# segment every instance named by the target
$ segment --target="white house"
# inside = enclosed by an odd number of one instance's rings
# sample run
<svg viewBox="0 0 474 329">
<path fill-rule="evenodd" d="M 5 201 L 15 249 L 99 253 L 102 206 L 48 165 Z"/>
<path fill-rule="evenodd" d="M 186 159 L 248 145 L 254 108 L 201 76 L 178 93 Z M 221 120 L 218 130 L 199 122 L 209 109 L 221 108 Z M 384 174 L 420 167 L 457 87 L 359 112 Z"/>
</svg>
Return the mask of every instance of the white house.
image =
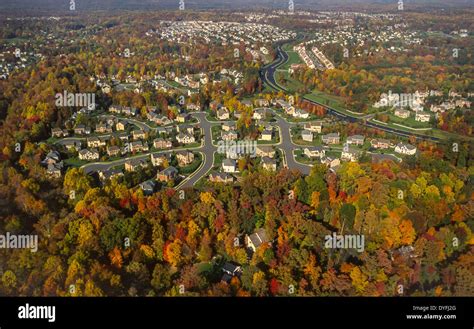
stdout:
<svg viewBox="0 0 474 329">
<path fill-rule="evenodd" d="M 88 161 L 95 160 L 99 159 L 99 152 L 95 149 L 90 149 L 92 150 L 87 149 L 83 149 L 78 152 L 79 154 L 79 159 Z"/>
<path fill-rule="evenodd" d="M 176 138 L 179 143 L 186 144 L 194 143 L 195 141 L 194 135 L 193 137 L 192 135 L 185 133 L 179 133 Z"/>
<path fill-rule="evenodd" d="M 222 162 L 222 168 L 225 173 L 235 173 L 237 170 L 236 165 L 236 161 L 232 159 L 224 159 Z"/>
<path fill-rule="evenodd" d="M 261 135 L 260 140 L 267 141 L 271 141 L 272 139 L 272 131 L 266 129 L 266 130 L 263 131 Z"/>
<path fill-rule="evenodd" d="M 325 151 L 322 147 L 318 146 L 319 147 L 309 148 L 305 148 L 303 152 L 307 157 L 311 158 L 315 158 L 319 157 L 321 158 L 325 156 Z"/>
<path fill-rule="evenodd" d="M 396 116 L 405 119 L 409 117 L 410 115 L 410 111 L 405 109 L 400 108 L 396 108 L 398 109 L 395 109 L 394 114 Z"/>
<path fill-rule="evenodd" d="M 401 142 L 397 144 L 394 150 L 396 152 L 400 154 L 409 155 L 415 155 L 417 150 L 415 146 L 409 144 L 401 143 Z"/>
<path fill-rule="evenodd" d="M 428 113 L 424 112 L 417 112 L 415 116 L 415 121 L 422 122 L 429 122 L 431 117 L 432 116 Z"/>
<path fill-rule="evenodd" d="M 323 124 L 321 121 L 318 121 L 314 122 L 310 122 L 305 124 L 304 127 L 305 130 L 308 130 L 315 133 L 321 133 Z"/>
<path fill-rule="evenodd" d="M 230 118 L 230 114 L 228 110 L 227 109 L 223 107 L 218 110 L 216 115 L 219 120 L 228 120 Z"/>
<path fill-rule="evenodd" d="M 343 150 L 341 154 L 341 159 L 347 161 L 355 162 L 358 160 L 359 156 L 359 151 L 355 150 L 350 150 L 350 149 L 348 150 Z"/>
<path fill-rule="evenodd" d="M 303 130 L 301 134 L 301 136 L 304 141 L 311 142 L 313 141 L 313 134 L 312 132 L 307 130 Z"/>
<path fill-rule="evenodd" d="M 246 235 L 245 240 L 245 242 L 246 246 L 254 252 L 258 249 L 257 248 L 263 244 L 270 243 L 270 241 L 266 233 L 264 228 L 260 228 L 254 233 L 250 235 Z"/>
<path fill-rule="evenodd" d="M 359 145 L 363 145 L 365 140 L 365 137 L 361 135 L 352 135 L 347 138 L 347 144 Z"/>
<path fill-rule="evenodd" d="M 309 116 L 308 112 L 306 112 L 300 109 L 296 109 L 293 113 L 293 117 L 303 119 L 307 119 Z"/>
</svg>

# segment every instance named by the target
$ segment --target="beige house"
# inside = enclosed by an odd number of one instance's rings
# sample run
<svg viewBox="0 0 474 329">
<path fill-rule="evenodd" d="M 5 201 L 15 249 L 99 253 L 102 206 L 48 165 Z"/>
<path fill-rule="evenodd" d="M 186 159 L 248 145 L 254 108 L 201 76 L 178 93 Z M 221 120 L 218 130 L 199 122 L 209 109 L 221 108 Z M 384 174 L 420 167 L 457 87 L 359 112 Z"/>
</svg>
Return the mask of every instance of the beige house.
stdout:
<svg viewBox="0 0 474 329">
<path fill-rule="evenodd" d="M 270 242 L 265 231 L 265 229 L 261 228 L 254 233 L 250 235 L 246 235 L 245 238 L 245 242 L 246 246 L 254 252 L 263 244 L 269 244 Z"/>
</svg>

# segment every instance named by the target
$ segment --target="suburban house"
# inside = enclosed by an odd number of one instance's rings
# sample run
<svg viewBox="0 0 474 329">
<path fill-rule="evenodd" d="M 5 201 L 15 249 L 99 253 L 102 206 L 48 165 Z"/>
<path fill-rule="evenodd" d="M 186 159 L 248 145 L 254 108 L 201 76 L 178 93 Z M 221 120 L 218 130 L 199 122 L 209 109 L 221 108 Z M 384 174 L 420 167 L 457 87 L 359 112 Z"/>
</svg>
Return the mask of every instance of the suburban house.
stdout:
<svg viewBox="0 0 474 329">
<path fill-rule="evenodd" d="M 52 128 L 51 131 L 51 136 L 54 137 L 65 137 L 69 135 L 68 131 L 65 128 L 64 130 L 59 128 Z"/>
<path fill-rule="evenodd" d="M 228 262 L 226 262 L 223 266 L 222 271 L 224 272 L 221 281 L 228 283 L 230 283 L 231 279 L 236 276 L 240 276 L 242 273 L 242 268 L 238 265 Z"/>
<path fill-rule="evenodd" d="M 222 130 L 225 131 L 231 131 L 236 130 L 236 126 L 235 123 L 230 123 L 226 122 L 222 124 Z"/>
<path fill-rule="evenodd" d="M 354 150 L 348 149 L 350 150 L 343 150 L 341 154 L 341 159 L 344 160 L 348 161 L 355 162 L 358 160 L 360 153 L 358 150 Z"/>
<path fill-rule="evenodd" d="M 222 162 L 222 168 L 225 173 L 235 173 L 237 170 L 236 165 L 236 161 L 232 159 L 224 159 Z"/>
<path fill-rule="evenodd" d="M 172 146 L 172 142 L 168 140 L 166 140 L 162 138 L 156 138 L 153 142 L 153 146 L 157 149 L 164 149 L 171 148 Z"/>
<path fill-rule="evenodd" d="M 169 118 L 165 116 L 160 116 L 162 117 L 157 117 L 154 121 L 156 124 L 161 125 L 168 125 L 172 123 L 172 122 Z"/>
<path fill-rule="evenodd" d="M 371 146 L 378 149 L 387 149 L 391 147 L 391 143 L 389 140 L 383 139 L 372 139 L 371 142 Z"/>
<path fill-rule="evenodd" d="M 97 137 L 91 137 L 87 139 L 87 145 L 89 148 L 94 147 L 99 147 L 107 145 L 105 141 L 100 139 Z"/>
<path fill-rule="evenodd" d="M 95 149 L 90 149 L 92 150 L 87 149 L 83 149 L 78 152 L 78 156 L 80 160 L 84 160 L 88 161 L 95 160 L 99 159 L 100 156 L 98 151 Z"/>
<path fill-rule="evenodd" d="M 409 144 L 401 143 L 401 142 L 397 144 L 394 150 L 397 153 L 407 155 L 415 155 L 417 150 L 415 146 Z"/>
<path fill-rule="evenodd" d="M 273 158 L 275 155 L 275 150 L 270 146 L 257 146 L 256 151 L 256 155 L 260 157 L 268 157 Z"/>
<path fill-rule="evenodd" d="M 101 87 L 102 92 L 106 94 L 109 94 L 111 91 L 111 86 L 107 84 L 103 84 Z"/>
<path fill-rule="evenodd" d="M 313 133 L 311 131 L 307 130 L 303 130 L 301 133 L 301 136 L 304 141 L 311 142 L 313 141 Z"/>
<path fill-rule="evenodd" d="M 186 133 L 192 135 L 194 133 L 194 129 L 193 126 L 187 125 L 187 124 L 185 125 L 180 125 L 176 126 L 176 131 L 179 133 Z"/>
<path fill-rule="evenodd" d="M 313 122 L 305 123 L 304 125 L 304 129 L 315 133 L 321 133 L 323 124 L 321 121 L 315 121 L 317 122 Z"/>
<path fill-rule="evenodd" d="M 136 171 L 141 168 L 145 168 L 147 165 L 147 161 L 144 159 L 134 159 L 127 161 L 125 164 L 125 171 L 129 172 L 133 172 Z"/>
<path fill-rule="evenodd" d="M 261 160 L 262 165 L 264 169 L 271 171 L 276 171 L 277 167 L 277 165 L 276 160 L 268 157 L 263 157 Z"/>
<path fill-rule="evenodd" d="M 156 133 L 158 136 L 167 135 L 169 134 L 169 130 L 163 127 L 160 127 L 156 128 Z"/>
<path fill-rule="evenodd" d="M 209 175 L 209 181 L 216 183 L 233 183 L 234 181 L 234 177 L 226 173 L 222 173 L 214 172 Z"/>
<path fill-rule="evenodd" d="M 61 170 L 63 167 L 63 161 L 56 163 L 49 163 L 47 167 L 47 174 L 53 177 L 57 178 L 61 177 Z"/>
<path fill-rule="evenodd" d="M 153 166 L 159 166 L 163 165 L 166 160 L 169 163 L 171 159 L 171 155 L 169 153 L 163 154 L 162 154 L 155 153 L 150 155 L 151 161 Z"/>
<path fill-rule="evenodd" d="M 266 116 L 266 109 L 262 108 L 259 108 L 255 110 L 252 117 L 255 120 L 263 120 Z"/>
<path fill-rule="evenodd" d="M 312 158 L 321 158 L 325 156 L 325 151 L 321 146 L 317 146 L 317 147 L 308 148 L 304 148 L 304 150 L 303 152 L 307 157 Z"/>
<path fill-rule="evenodd" d="M 347 138 L 347 144 L 356 145 L 363 145 L 365 141 L 365 137 L 361 135 L 352 135 Z"/>
<path fill-rule="evenodd" d="M 255 105 L 258 107 L 268 107 L 270 104 L 268 100 L 264 99 L 256 99 L 255 101 Z"/>
<path fill-rule="evenodd" d="M 120 154 L 120 147 L 116 146 L 108 146 L 106 150 L 107 154 L 112 157 L 112 156 L 116 156 Z"/>
<path fill-rule="evenodd" d="M 300 109 L 296 109 L 293 113 L 292 116 L 296 118 L 305 119 L 307 119 L 309 117 L 309 113 Z"/>
<path fill-rule="evenodd" d="M 103 181 L 114 178 L 115 177 L 123 176 L 123 174 L 122 170 L 118 169 L 106 169 L 108 170 L 100 171 L 99 172 L 99 177 L 101 181 Z"/>
<path fill-rule="evenodd" d="M 50 151 L 42 162 L 43 165 L 47 165 L 57 163 L 61 161 L 61 157 L 59 152 L 57 151 Z"/>
<path fill-rule="evenodd" d="M 331 133 L 322 136 L 322 142 L 325 144 L 339 144 L 340 142 L 340 138 L 339 133 Z"/>
<path fill-rule="evenodd" d="M 189 114 L 185 113 L 181 113 L 177 115 L 175 120 L 178 122 L 182 123 L 186 122 L 189 118 Z"/>
<path fill-rule="evenodd" d="M 178 175 L 178 171 L 175 167 L 171 166 L 168 167 L 161 171 L 157 174 L 157 179 L 162 182 L 167 182 L 173 179 Z"/>
<path fill-rule="evenodd" d="M 176 138 L 179 143 L 186 144 L 194 143 L 195 141 L 195 140 L 194 136 L 186 133 L 179 133 Z"/>
<path fill-rule="evenodd" d="M 328 157 L 326 156 L 321 158 L 321 163 L 326 165 L 330 168 L 334 168 L 340 165 L 340 159 L 336 158 Z"/>
<path fill-rule="evenodd" d="M 262 131 L 261 135 L 260 140 L 266 141 L 270 141 L 272 140 L 272 136 L 273 134 L 271 130 L 265 129 L 266 130 Z"/>
<path fill-rule="evenodd" d="M 133 130 L 132 133 L 132 139 L 135 140 L 142 139 L 146 139 L 146 135 L 144 131 L 142 130 Z"/>
<path fill-rule="evenodd" d="M 230 113 L 225 107 L 221 107 L 223 108 L 218 109 L 216 115 L 216 117 L 220 120 L 228 120 L 230 117 Z"/>
<path fill-rule="evenodd" d="M 138 110 L 135 108 L 126 107 L 118 105 L 113 105 L 109 107 L 109 112 L 118 114 L 122 114 L 128 116 L 134 116 L 137 114 Z"/>
<path fill-rule="evenodd" d="M 108 126 L 104 123 L 97 123 L 96 126 L 95 131 L 98 133 L 110 133 L 112 132 L 112 128 Z"/>
<path fill-rule="evenodd" d="M 417 112 L 415 115 L 415 121 L 422 122 L 429 122 L 431 118 L 431 115 L 429 113 L 423 112 Z"/>
<path fill-rule="evenodd" d="M 228 132 L 222 131 L 221 134 L 221 139 L 225 141 L 237 140 L 238 136 L 237 132 L 233 131 L 226 131 Z"/>
<path fill-rule="evenodd" d="M 127 123 L 120 121 L 118 122 L 117 122 L 115 126 L 117 131 L 124 131 L 126 129 L 127 125 Z"/>
<path fill-rule="evenodd" d="M 134 141 L 129 144 L 130 146 L 130 151 L 133 152 L 145 152 L 149 150 L 148 144 L 146 143 L 142 143 L 142 141 Z"/>
<path fill-rule="evenodd" d="M 91 131 L 90 127 L 86 127 L 86 126 L 82 124 L 78 124 L 74 129 L 74 134 L 81 135 L 88 135 L 92 132 Z"/>
<path fill-rule="evenodd" d="M 409 117 L 410 115 L 410 111 L 402 108 L 397 108 L 396 110 L 395 108 L 394 115 L 396 116 L 405 119 Z"/>
<path fill-rule="evenodd" d="M 295 108 L 287 102 L 286 101 L 281 99 L 278 99 L 274 102 L 278 105 L 289 115 L 293 115 L 295 110 Z"/>
<path fill-rule="evenodd" d="M 184 166 L 188 165 L 192 163 L 194 159 L 194 155 L 192 152 L 188 151 L 181 151 L 176 153 L 176 158 L 178 162 L 179 166 Z"/>
<path fill-rule="evenodd" d="M 148 180 L 139 184 L 140 188 L 141 188 L 145 195 L 150 195 L 154 193 L 155 185 L 156 185 L 154 181 L 152 180 Z"/>
<path fill-rule="evenodd" d="M 245 245 L 254 252 L 263 244 L 269 244 L 270 242 L 268 238 L 264 228 L 261 228 L 256 231 L 250 235 L 246 235 L 245 238 Z"/>
<path fill-rule="evenodd" d="M 128 134 L 126 133 L 118 133 L 120 134 L 115 134 L 115 137 L 118 137 L 121 141 L 126 142 L 128 142 L 129 138 Z"/>
<path fill-rule="evenodd" d="M 73 150 L 77 151 L 81 149 L 82 144 L 80 140 L 66 140 L 62 142 L 63 146 L 68 150 Z"/>
<path fill-rule="evenodd" d="M 201 106 L 198 104 L 193 103 L 189 103 L 186 107 L 187 110 L 194 111 L 199 111 L 201 110 Z"/>
</svg>

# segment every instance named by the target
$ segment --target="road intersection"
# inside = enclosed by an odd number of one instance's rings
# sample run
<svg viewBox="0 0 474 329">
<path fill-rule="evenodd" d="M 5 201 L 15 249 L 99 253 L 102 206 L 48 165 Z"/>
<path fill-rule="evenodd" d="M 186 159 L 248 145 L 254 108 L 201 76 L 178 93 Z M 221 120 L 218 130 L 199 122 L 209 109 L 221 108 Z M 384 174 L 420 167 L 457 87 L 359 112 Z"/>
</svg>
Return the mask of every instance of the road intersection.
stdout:
<svg viewBox="0 0 474 329">
<path fill-rule="evenodd" d="M 180 189 L 193 187 L 201 178 L 209 174 L 214 165 L 214 155 L 217 150 L 217 146 L 213 144 L 212 135 L 212 126 L 223 124 L 220 122 L 207 120 L 207 112 L 195 112 L 190 114 L 196 118 L 201 129 L 203 138 L 200 146 L 193 147 L 184 149 L 201 153 L 202 157 L 202 162 L 198 169 L 183 180 L 176 188 Z M 287 121 L 278 114 L 273 111 L 271 111 L 277 121 L 273 124 L 279 127 L 280 137 L 279 143 L 269 144 L 265 144 L 265 146 L 274 146 L 280 149 L 283 155 L 283 165 L 291 170 L 295 169 L 306 175 L 310 173 L 311 165 L 304 164 L 297 162 L 294 158 L 294 150 L 302 147 L 292 142 L 290 130 L 295 124 Z M 178 149 L 170 149 L 168 150 L 145 153 L 108 162 L 95 162 L 86 164 L 81 167 L 86 173 L 90 173 L 107 170 L 113 167 L 123 165 L 128 161 L 132 159 L 146 159 L 152 154 L 162 154 L 171 153 Z M 80 137 L 76 140 L 82 140 Z M 71 140 L 76 138 L 68 138 Z"/>
</svg>

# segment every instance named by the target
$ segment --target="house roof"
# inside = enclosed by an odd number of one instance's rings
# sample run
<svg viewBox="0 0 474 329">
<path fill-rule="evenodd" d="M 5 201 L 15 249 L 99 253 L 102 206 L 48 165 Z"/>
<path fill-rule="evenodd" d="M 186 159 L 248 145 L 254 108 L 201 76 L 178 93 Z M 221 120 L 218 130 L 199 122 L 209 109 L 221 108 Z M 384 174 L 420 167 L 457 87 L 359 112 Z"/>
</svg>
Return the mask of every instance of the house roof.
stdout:
<svg viewBox="0 0 474 329">
<path fill-rule="evenodd" d="M 230 166 L 235 167 L 236 163 L 235 160 L 231 159 L 225 159 L 222 161 L 222 165 L 225 166 Z"/>
<path fill-rule="evenodd" d="M 230 262 L 227 262 L 223 265 L 222 269 L 224 272 L 235 275 L 237 273 L 235 272 L 240 270 L 240 266 L 237 265 Z"/>
<path fill-rule="evenodd" d="M 161 171 L 161 174 L 168 175 L 174 174 L 178 173 L 178 171 L 175 167 L 171 166 L 168 167 Z"/>
<path fill-rule="evenodd" d="M 268 242 L 269 240 L 265 231 L 265 229 L 261 228 L 254 233 L 248 236 L 254 246 L 257 248 L 258 247 L 262 244 Z"/>
</svg>

